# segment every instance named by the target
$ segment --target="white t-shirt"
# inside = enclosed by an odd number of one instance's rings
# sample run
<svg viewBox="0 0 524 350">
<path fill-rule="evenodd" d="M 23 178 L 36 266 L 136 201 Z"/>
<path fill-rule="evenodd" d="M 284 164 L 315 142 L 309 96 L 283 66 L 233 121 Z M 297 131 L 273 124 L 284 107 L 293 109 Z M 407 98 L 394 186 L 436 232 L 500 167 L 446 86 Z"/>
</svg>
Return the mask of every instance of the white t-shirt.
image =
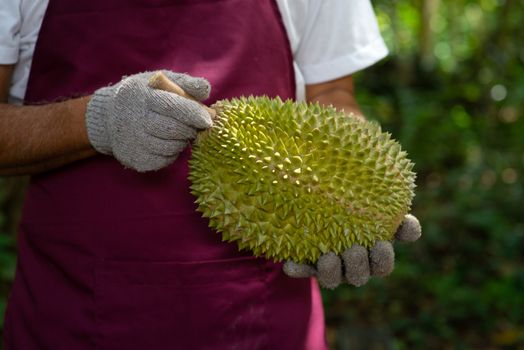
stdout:
<svg viewBox="0 0 524 350">
<path fill-rule="evenodd" d="M 387 49 L 380 34 L 370 0 L 276 0 L 289 38 L 294 59 L 298 100 L 304 99 L 304 85 L 325 82 L 349 75 L 373 64 L 387 55 Z M 35 45 L 48 2 L 48 0 L 1 0 L 0 9 L 0 64 L 16 64 L 9 97 L 10 103 L 22 103 L 25 93 Z"/>
</svg>

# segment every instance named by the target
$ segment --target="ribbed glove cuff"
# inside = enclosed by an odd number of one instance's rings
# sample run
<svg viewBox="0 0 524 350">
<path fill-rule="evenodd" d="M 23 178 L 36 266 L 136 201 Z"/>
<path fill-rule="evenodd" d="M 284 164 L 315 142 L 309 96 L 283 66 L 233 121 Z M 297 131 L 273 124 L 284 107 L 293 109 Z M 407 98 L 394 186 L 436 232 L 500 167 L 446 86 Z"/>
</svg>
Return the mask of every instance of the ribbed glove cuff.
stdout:
<svg viewBox="0 0 524 350">
<path fill-rule="evenodd" d="M 109 134 L 107 120 L 109 114 L 108 107 L 108 103 L 114 96 L 114 87 L 107 87 L 98 90 L 94 93 L 87 107 L 86 118 L 86 124 L 89 141 L 98 152 L 109 155 L 112 154 L 111 140 Z"/>
</svg>

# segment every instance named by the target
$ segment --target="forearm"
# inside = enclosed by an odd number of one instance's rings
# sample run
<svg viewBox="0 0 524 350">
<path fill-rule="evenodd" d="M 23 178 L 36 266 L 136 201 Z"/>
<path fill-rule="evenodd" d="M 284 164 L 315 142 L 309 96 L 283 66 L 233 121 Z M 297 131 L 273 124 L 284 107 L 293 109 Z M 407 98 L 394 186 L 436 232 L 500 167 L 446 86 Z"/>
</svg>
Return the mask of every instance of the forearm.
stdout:
<svg viewBox="0 0 524 350">
<path fill-rule="evenodd" d="M 37 173 L 61 166 L 70 162 L 88 157 L 96 154 L 88 140 L 85 122 L 86 107 L 90 97 L 84 97 L 63 102 L 37 106 L 16 106 L 5 104 L 0 104 L 0 175 L 20 175 Z"/>
<path fill-rule="evenodd" d="M 352 114 L 360 118 L 364 119 L 364 118 L 358 104 L 353 95 L 345 90 L 341 89 L 334 89 L 311 97 L 310 102 L 317 102 L 322 105 L 327 106 L 331 105 L 338 110 L 343 111 L 347 114 Z"/>
<path fill-rule="evenodd" d="M 331 105 L 338 110 L 343 111 L 347 114 L 352 114 L 361 119 L 365 119 L 354 96 L 354 90 L 352 76 L 346 76 L 346 77 L 328 82 L 324 83 L 309 85 L 306 86 L 306 100 L 309 102 L 317 102 L 322 105 L 327 106 Z"/>
</svg>

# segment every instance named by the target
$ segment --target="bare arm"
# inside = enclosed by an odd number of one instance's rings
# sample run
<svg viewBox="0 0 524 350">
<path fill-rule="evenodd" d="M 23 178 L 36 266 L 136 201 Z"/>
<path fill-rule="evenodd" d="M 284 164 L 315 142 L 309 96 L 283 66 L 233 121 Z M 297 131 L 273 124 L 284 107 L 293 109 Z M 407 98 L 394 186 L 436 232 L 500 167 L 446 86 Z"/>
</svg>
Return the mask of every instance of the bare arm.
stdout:
<svg viewBox="0 0 524 350">
<path fill-rule="evenodd" d="M 85 113 L 89 97 L 74 99 L 63 102 L 37 106 L 17 106 L 7 104 L 7 97 L 13 69 L 12 65 L 0 65 L 0 176 L 34 174 L 55 168 L 77 160 L 97 154 L 89 142 L 85 124 Z"/>
<path fill-rule="evenodd" d="M 343 110 L 348 114 L 353 113 L 358 117 L 364 119 L 354 95 L 354 88 L 352 76 L 346 76 L 346 77 L 323 83 L 306 85 L 306 100 L 309 102 L 318 102 L 322 105 L 331 105 L 339 110 Z"/>
</svg>

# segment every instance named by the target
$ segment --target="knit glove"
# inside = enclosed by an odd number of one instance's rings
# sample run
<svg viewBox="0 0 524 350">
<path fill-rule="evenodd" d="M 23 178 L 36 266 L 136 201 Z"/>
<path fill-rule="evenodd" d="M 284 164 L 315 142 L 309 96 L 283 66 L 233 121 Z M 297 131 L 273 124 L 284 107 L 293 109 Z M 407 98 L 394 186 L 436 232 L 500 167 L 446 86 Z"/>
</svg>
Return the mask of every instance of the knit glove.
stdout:
<svg viewBox="0 0 524 350">
<path fill-rule="evenodd" d="M 332 289 L 336 288 L 343 280 L 352 285 L 357 286 L 362 286 L 369 280 L 370 276 L 374 276 L 383 277 L 388 275 L 392 272 L 394 265 L 394 250 L 391 242 L 387 241 L 379 241 L 369 250 L 361 245 L 354 245 L 342 253 L 340 257 L 332 252 L 328 252 L 320 257 L 315 267 L 307 264 L 300 264 L 290 261 L 286 262 L 283 267 L 284 273 L 290 277 L 297 278 L 303 278 L 315 276 L 322 287 Z M 421 227 L 419 222 L 415 216 L 407 214 L 402 223 L 397 230 L 394 238 L 400 241 L 412 242 L 417 240 L 421 235 Z"/>
<path fill-rule="evenodd" d="M 147 72 L 125 77 L 117 84 L 99 89 L 94 93 L 87 107 L 86 122 L 89 141 L 98 152 L 113 156 L 126 167 L 142 172 L 161 169 L 172 163 L 186 146 L 196 135 L 198 130 L 212 127 L 212 117 L 199 103 L 172 93 L 148 87 L 149 79 L 155 72 Z M 210 92 L 210 85 L 207 80 L 169 71 L 162 71 L 165 75 L 198 101 L 206 99 Z"/>
</svg>

